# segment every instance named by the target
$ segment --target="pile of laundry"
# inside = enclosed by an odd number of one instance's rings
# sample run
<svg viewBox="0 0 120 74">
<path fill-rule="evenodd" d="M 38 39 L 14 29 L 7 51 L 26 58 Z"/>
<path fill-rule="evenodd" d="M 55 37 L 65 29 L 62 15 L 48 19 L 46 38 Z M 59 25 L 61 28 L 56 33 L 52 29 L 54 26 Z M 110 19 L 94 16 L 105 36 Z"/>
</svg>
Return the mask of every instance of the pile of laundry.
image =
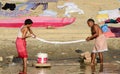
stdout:
<svg viewBox="0 0 120 74">
<path fill-rule="evenodd" d="M 119 17 L 115 19 L 109 19 L 104 22 L 106 23 L 120 23 L 120 17 Z"/>
<path fill-rule="evenodd" d="M 104 32 L 104 35 L 108 38 L 116 38 L 120 37 L 120 27 L 110 27 L 109 25 L 108 30 L 109 31 Z"/>
<path fill-rule="evenodd" d="M 65 4 L 61 6 L 57 6 L 57 8 L 61 9 L 65 7 L 65 11 L 64 15 L 68 17 L 71 17 L 70 13 L 77 12 L 79 13 L 77 14 L 84 14 L 84 11 L 82 9 L 78 8 L 78 7 L 75 3 L 71 2 L 65 2 L 67 3 L 63 3 Z"/>
<path fill-rule="evenodd" d="M 107 10 L 99 11 L 97 17 L 97 18 L 99 22 L 104 21 L 108 21 L 112 19 L 114 20 L 118 20 L 120 17 L 120 8 L 116 8 L 118 9 L 111 10 Z M 118 22 L 119 24 L 119 21 L 116 21 L 116 24 Z"/>
<path fill-rule="evenodd" d="M 103 32 L 103 34 L 106 36 L 106 38 L 117 38 L 117 37 L 120 37 L 120 27 L 109 26 L 109 24 L 108 23 L 106 23 L 106 21 L 103 21 L 98 24 L 99 24 Z M 117 20 L 120 21 L 120 18 L 118 18 Z M 115 20 L 114 21 L 112 20 L 111 21 L 115 22 Z M 109 21 L 108 21 L 109 22 Z"/>
</svg>

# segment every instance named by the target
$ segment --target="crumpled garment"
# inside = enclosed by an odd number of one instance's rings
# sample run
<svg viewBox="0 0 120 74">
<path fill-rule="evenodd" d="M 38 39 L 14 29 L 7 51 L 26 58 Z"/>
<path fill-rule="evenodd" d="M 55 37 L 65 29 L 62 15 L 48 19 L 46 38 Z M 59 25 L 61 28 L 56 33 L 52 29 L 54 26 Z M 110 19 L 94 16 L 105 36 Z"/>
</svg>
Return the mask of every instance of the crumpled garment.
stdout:
<svg viewBox="0 0 120 74">
<path fill-rule="evenodd" d="M 109 31 L 108 26 L 109 25 L 105 24 L 101 26 L 102 31 L 104 32 L 108 32 Z"/>
<path fill-rule="evenodd" d="M 57 6 L 57 8 L 61 9 L 65 7 L 66 7 L 65 10 L 65 14 L 64 15 L 68 17 L 70 17 L 70 13 L 78 12 L 78 14 L 84 14 L 84 11 L 79 8 L 78 7 L 77 5 L 72 2 L 65 2 L 67 3 L 63 3 L 65 4 L 61 6 Z"/>
<path fill-rule="evenodd" d="M 48 16 L 57 17 L 57 12 L 50 10 L 44 10 L 42 14 L 38 15 L 41 16 Z"/>
</svg>

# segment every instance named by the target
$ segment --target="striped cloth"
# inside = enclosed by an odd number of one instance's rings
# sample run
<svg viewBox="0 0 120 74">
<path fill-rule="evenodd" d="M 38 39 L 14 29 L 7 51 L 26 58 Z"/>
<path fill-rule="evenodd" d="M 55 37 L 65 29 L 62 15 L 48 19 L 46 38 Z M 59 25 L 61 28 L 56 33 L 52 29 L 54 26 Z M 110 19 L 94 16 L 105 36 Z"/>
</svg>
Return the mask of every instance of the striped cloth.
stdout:
<svg viewBox="0 0 120 74">
<path fill-rule="evenodd" d="M 43 3 L 54 2 L 58 2 L 58 0 L 28 0 L 28 2 L 39 3 Z"/>
</svg>

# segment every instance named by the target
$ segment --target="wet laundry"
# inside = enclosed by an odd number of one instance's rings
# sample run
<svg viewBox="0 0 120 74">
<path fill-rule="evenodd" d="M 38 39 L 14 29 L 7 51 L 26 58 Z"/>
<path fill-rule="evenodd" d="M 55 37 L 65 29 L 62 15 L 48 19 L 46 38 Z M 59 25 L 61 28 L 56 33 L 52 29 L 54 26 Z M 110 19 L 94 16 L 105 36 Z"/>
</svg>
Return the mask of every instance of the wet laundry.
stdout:
<svg viewBox="0 0 120 74">
<path fill-rule="evenodd" d="M 65 10 L 65 11 L 64 15 L 68 17 L 72 16 L 69 14 L 71 13 L 78 12 L 78 14 L 84 14 L 84 11 L 82 9 L 78 8 L 78 7 L 75 3 L 71 2 L 68 2 L 64 3 L 64 5 L 58 6 L 56 7 L 60 9 L 61 9 L 65 7 L 66 7 Z"/>
</svg>

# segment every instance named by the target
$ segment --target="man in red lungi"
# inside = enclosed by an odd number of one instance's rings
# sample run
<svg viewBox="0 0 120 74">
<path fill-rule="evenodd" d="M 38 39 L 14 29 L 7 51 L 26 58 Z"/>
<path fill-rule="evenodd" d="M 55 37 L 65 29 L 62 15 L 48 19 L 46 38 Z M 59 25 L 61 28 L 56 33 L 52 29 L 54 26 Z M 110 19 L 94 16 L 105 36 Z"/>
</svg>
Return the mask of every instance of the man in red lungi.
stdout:
<svg viewBox="0 0 120 74">
<path fill-rule="evenodd" d="M 23 62 L 23 71 L 18 74 L 27 74 L 27 60 L 28 56 L 26 48 L 26 38 L 33 37 L 35 38 L 36 36 L 35 35 L 30 28 L 31 27 L 33 23 L 31 19 L 26 19 L 23 26 L 19 29 L 18 35 L 16 41 L 16 46 L 18 54 L 18 57 L 21 58 L 22 58 Z"/>
</svg>

